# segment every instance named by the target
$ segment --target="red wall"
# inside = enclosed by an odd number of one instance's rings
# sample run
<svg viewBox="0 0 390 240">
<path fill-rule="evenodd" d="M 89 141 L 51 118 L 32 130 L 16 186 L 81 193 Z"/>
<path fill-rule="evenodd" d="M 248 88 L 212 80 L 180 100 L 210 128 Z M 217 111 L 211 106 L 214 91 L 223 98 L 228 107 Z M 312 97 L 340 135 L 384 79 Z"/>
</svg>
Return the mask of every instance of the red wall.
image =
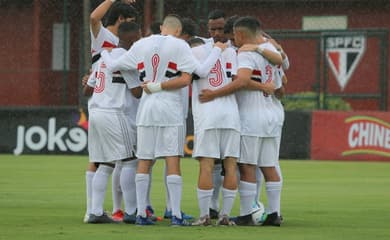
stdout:
<svg viewBox="0 0 390 240">
<path fill-rule="evenodd" d="M 33 33 L 34 29 L 34 18 L 32 14 L 33 8 L 23 8 L 12 7 L 8 8 L 0 8 L 0 15 L 2 18 L 0 25 L 1 32 L 0 37 L 0 50 L 1 54 L 0 63 L 0 105 L 29 105 L 39 102 L 39 93 L 33 89 L 38 89 L 39 85 L 38 73 L 39 63 L 38 52 L 34 47 L 35 42 Z M 16 20 L 20 23 L 16 29 L 14 23 Z"/>
</svg>

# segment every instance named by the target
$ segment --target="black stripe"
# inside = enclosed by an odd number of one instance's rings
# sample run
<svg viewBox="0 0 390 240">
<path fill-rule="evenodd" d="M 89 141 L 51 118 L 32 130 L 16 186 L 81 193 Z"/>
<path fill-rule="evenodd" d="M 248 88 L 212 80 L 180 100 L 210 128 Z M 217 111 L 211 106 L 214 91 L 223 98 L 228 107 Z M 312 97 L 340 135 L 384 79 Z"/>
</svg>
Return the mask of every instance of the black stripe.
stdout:
<svg viewBox="0 0 390 240">
<path fill-rule="evenodd" d="M 228 78 L 231 78 L 232 75 L 230 71 L 227 71 L 226 73 Z"/>
<path fill-rule="evenodd" d="M 182 73 L 179 71 L 175 73 L 171 72 L 167 70 L 165 74 L 166 77 L 168 78 L 172 78 L 180 75 Z"/>
<path fill-rule="evenodd" d="M 126 83 L 123 77 L 113 77 L 112 79 L 112 83 L 117 83 L 126 84 Z"/>
<path fill-rule="evenodd" d="M 92 60 L 92 64 L 96 63 L 101 57 L 101 54 L 99 54 L 101 53 L 97 54 L 93 56 L 91 62 Z"/>
<path fill-rule="evenodd" d="M 258 82 L 261 82 L 262 81 L 261 78 L 257 77 L 258 78 L 254 77 L 250 77 L 252 78 L 250 79 Z"/>
<path fill-rule="evenodd" d="M 141 71 L 143 72 L 140 72 L 139 79 L 142 83 L 143 82 L 146 75 L 145 71 Z"/>
<path fill-rule="evenodd" d="M 193 73 L 192 75 L 192 79 L 195 80 L 199 80 L 200 78 L 197 74 Z"/>
</svg>

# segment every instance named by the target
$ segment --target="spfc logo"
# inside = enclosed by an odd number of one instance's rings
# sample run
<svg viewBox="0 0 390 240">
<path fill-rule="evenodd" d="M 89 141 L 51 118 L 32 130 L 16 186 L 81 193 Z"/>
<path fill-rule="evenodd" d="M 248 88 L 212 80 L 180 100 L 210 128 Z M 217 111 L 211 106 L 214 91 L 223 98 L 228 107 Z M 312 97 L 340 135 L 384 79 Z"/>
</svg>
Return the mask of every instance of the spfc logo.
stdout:
<svg viewBox="0 0 390 240">
<path fill-rule="evenodd" d="M 366 37 L 363 35 L 349 35 L 347 36 L 338 35 L 326 37 L 326 55 L 328 63 L 340 86 L 342 91 L 344 89 L 357 66 L 365 50 L 366 46 Z"/>
</svg>

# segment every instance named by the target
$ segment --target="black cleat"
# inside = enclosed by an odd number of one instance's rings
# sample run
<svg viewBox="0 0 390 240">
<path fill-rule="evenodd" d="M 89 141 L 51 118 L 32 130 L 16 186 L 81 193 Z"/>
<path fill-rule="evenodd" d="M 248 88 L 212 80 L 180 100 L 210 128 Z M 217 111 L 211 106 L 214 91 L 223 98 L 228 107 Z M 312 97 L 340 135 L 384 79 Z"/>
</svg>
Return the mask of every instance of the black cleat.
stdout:
<svg viewBox="0 0 390 240">
<path fill-rule="evenodd" d="M 267 215 L 266 219 L 265 220 L 262 225 L 263 226 L 276 226 L 280 227 L 281 225 L 281 218 L 279 217 L 277 212 L 273 212 L 273 213 Z"/>
<path fill-rule="evenodd" d="M 100 216 L 99 216 L 92 214 L 89 215 L 88 223 L 95 224 L 99 224 L 114 223 L 118 223 L 111 218 L 105 213 L 104 213 Z"/>
<path fill-rule="evenodd" d="M 218 219 L 219 217 L 219 212 L 217 210 L 210 208 L 209 211 L 209 215 L 211 219 Z"/>
<path fill-rule="evenodd" d="M 124 223 L 131 224 L 135 224 L 136 222 L 136 213 L 132 214 L 127 214 L 125 211 L 124 215 L 123 220 Z"/>
<path fill-rule="evenodd" d="M 252 214 L 248 214 L 248 215 L 239 216 L 231 218 L 229 219 L 232 221 L 237 225 L 240 226 L 254 226 L 254 224 L 252 218 Z"/>
</svg>

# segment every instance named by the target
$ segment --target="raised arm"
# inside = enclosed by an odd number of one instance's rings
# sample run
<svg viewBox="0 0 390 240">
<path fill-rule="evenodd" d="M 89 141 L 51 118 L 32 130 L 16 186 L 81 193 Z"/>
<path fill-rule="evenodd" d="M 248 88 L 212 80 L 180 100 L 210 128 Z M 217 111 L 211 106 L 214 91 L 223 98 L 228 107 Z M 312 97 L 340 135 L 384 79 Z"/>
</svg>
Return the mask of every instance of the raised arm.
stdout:
<svg viewBox="0 0 390 240">
<path fill-rule="evenodd" d="M 100 4 L 90 15 L 90 25 L 91 31 L 95 39 L 98 35 L 101 27 L 102 26 L 102 22 L 101 21 L 104 16 L 110 8 L 111 6 L 115 1 L 116 0 L 106 0 Z"/>
</svg>

